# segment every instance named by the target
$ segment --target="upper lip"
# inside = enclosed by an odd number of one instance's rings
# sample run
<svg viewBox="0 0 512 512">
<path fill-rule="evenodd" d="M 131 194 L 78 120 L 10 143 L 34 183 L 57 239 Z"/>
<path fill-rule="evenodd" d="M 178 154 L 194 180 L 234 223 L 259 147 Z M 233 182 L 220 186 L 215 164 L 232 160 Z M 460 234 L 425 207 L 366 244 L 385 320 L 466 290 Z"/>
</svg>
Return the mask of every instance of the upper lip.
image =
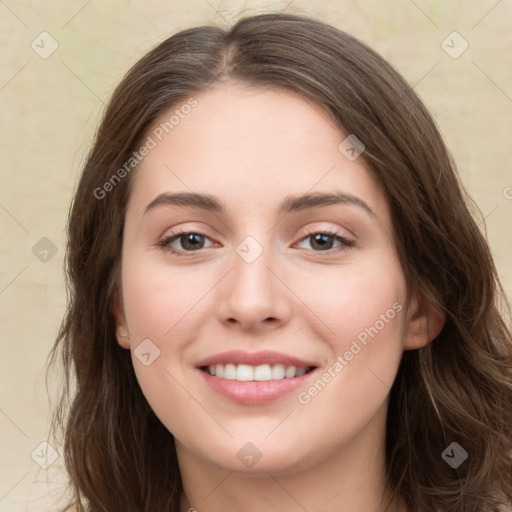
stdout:
<svg viewBox="0 0 512 512">
<path fill-rule="evenodd" d="M 257 366 L 267 364 L 271 365 L 280 364 L 287 366 L 294 366 L 298 368 L 307 367 L 315 367 L 316 365 L 309 361 L 305 361 L 289 355 L 280 353 L 273 351 L 263 351 L 252 353 L 241 351 L 228 351 L 211 356 L 202 360 L 197 363 L 196 368 L 205 367 L 218 364 L 245 364 L 253 366 Z"/>
</svg>

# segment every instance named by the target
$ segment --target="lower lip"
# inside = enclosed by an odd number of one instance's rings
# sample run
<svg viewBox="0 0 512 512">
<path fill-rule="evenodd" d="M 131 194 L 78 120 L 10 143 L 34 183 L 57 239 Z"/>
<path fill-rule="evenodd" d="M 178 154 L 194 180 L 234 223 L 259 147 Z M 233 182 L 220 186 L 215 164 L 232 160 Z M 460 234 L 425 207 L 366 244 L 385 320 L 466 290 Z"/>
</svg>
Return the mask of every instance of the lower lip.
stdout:
<svg viewBox="0 0 512 512">
<path fill-rule="evenodd" d="M 305 381 L 309 379 L 314 372 L 314 370 L 299 377 L 279 379 L 280 380 L 260 381 L 248 381 L 244 382 L 235 380 L 231 380 L 213 376 L 205 371 L 197 369 L 210 387 L 220 395 L 233 401 L 240 404 L 259 405 L 271 402 L 295 390 L 304 385 Z"/>
</svg>

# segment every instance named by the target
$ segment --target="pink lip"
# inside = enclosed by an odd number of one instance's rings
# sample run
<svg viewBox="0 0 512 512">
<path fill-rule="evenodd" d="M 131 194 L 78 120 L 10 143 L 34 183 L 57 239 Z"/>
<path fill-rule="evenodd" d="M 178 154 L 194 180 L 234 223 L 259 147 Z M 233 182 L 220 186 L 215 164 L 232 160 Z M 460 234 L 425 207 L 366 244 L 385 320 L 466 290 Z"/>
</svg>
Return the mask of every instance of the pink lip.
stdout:
<svg viewBox="0 0 512 512">
<path fill-rule="evenodd" d="M 206 367 L 211 365 L 220 364 L 245 364 L 255 366 L 266 364 L 272 365 L 279 364 L 287 366 L 293 366 L 300 368 L 311 366 L 318 366 L 313 362 L 301 360 L 295 357 L 272 351 L 263 351 L 251 353 L 240 351 L 229 351 L 223 353 L 217 354 L 200 361 L 196 364 L 196 368 Z"/>
<path fill-rule="evenodd" d="M 296 368 L 313 367 L 317 366 L 314 362 L 302 360 L 292 356 L 272 351 L 263 351 L 252 353 L 240 351 L 228 351 L 207 358 L 198 362 L 196 366 L 201 376 L 212 389 L 220 395 L 240 404 L 257 405 L 265 404 L 293 391 L 303 385 L 313 372 L 298 377 L 267 381 L 247 381 L 241 382 L 213 376 L 203 370 L 209 366 L 219 364 L 244 364 L 255 366 L 266 364 L 273 365 L 280 364 L 284 366 L 295 366 Z"/>
<path fill-rule="evenodd" d="M 202 377 L 213 390 L 222 396 L 229 399 L 234 402 L 247 405 L 262 405 L 277 399 L 286 394 L 291 392 L 304 385 L 306 381 L 315 372 L 313 371 L 302 376 L 298 377 L 267 381 L 249 381 L 241 382 L 234 380 L 230 380 L 213 376 L 202 370 L 197 370 Z"/>
</svg>

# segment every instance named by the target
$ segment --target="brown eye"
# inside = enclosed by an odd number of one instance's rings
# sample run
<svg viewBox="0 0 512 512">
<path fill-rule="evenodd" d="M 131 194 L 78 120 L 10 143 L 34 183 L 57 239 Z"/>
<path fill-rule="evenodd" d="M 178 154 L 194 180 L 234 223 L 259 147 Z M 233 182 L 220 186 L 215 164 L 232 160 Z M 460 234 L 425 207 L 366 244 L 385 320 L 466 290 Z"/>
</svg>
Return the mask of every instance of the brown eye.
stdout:
<svg viewBox="0 0 512 512">
<path fill-rule="evenodd" d="M 184 250 L 194 250 L 201 249 L 204 244 L 204 236 L 197 233 L 189 233 L 184 235 L 180 235 L 177 239 L 178 241 L 179 239 Z"/>
<path fill-rule="evenodd" d="M 340 244 L 336 247 L 340 247 L 348 248 L 353 246 L 354 242 L 351 241 L 342 236 L 338 235 L 333 232 L 317 232 L 306 235 L 300 242 L 309 241 L 311 248 L 316 252 L 328 251 L 331 250 L 336 242 Z"/>
<path fill-rule="evenodd" d="M 161 240 L 158 245 L 166 250 L 177 254 L 190 253 L 205 248 L 205 241 L 210 239 L 206 235 L 196 232 L 177 232 Z M 177 243 L 182 247 L 176 247 Z"/>
</svg>

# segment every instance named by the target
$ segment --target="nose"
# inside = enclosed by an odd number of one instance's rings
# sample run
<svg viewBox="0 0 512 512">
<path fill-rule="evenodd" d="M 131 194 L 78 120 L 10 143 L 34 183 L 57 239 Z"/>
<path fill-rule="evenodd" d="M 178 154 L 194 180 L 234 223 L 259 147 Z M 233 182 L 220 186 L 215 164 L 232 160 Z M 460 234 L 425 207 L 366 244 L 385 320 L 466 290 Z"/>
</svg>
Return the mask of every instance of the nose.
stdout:
<svg viewBox="0 0 512 512">
<path fill-rule="evenodd" d="M 252 331 L 262 329 L 272 329 L 280 327 L 289 321 L 292 310 L 292 294 L 276 263 L 276 259 L 266 247 L 255 261 L 249 262 L 235 252 L 232 259 L 232 268 L 222 283 L 218 291 L 218 303 L 217 312 L 219 320 L 223 323 L 231 325 L 235 324 L 244 330 Z"/>
</svg>

